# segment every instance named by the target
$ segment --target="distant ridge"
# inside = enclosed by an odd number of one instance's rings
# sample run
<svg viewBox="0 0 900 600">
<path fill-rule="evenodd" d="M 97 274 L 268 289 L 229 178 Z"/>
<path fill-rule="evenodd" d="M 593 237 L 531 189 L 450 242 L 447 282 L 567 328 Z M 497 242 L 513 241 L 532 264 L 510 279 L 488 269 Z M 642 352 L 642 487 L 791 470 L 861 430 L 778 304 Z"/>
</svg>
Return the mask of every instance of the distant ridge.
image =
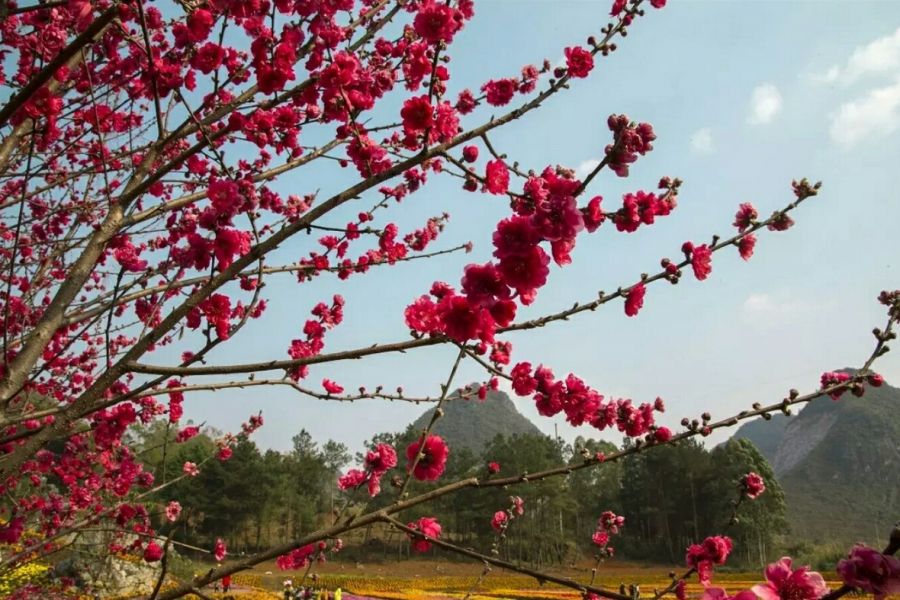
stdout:
<svg viewBox="0 0 900 600">
<path fill-rule="evenodd" d="M 864 397 L 857 398 L 846 392 L 837 403 L 827 398 L 818 399 L 804 407 L 795 418 L 777 414 L 769 421 L 758 419 L 745 424 L 736 431 L 734 438 L 748 438 L 772 464 L 776 475 L 785 492 L 791 529 L 795 535 L 817 540 L 827 540 L 883 542 L 891 527 L 900 515 L 900 389 L 886 384 L 879 388 L 867 386 Z"/>
<path fill-rule="evenodd" d="M 460 399 L 458 393 L 451 394 L 451 398 L 458 398 L 443 405 L 444 415 L 433 427 L 432 432 L 444 438 L 451 448 L 467 448 L 475 453 L 480 453 L 482 449 L 500 433 L 508 437 L 514 435 L 545 435 L 529 420 L 518 411 L 514 403 L 507 394 L 501 391 L 489 392 L 483 402 L 474 397 L 468 400 Z M 413 423 L 414 430 L 420 431 L 427 426 L 432 414 L 432 410 L 428 410 Z M 480 384 L 472 384 L 477 388 Z"/>
</svg>

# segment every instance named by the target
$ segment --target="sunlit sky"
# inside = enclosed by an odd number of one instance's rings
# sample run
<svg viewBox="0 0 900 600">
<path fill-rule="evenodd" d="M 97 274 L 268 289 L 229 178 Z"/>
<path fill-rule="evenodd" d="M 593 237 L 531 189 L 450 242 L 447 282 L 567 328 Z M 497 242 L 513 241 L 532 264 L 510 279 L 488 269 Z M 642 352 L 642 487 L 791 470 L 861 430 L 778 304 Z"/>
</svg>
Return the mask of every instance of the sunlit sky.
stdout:
<svg viewBox="0 0 900 600">
<path fill-rule="evenodd" d="M 634 234 L 620 234 L 610 227 L 579 237 L 572 266 L 552 268 L 549 284 L 518 318 L 530 318 L 558 311 L 635 281 L 641 272 L 655 272 L 662 257 L 677 257 L 683 241 L 707 242 L 714 233 L 730 234 L 737 204 L 750 200 L 764 215 L 792 201 L 791 179 L 805 177 L 824 182 L 821 194 L 795 212 L 796 227 L 785 233 L 762 233 L 753 259 L 745 264 L 734 249 L 714 255 L 712 277 L 700 283 L 687 273 L 679 285 L 653 284 L 638 318 L 626 318 L 620 301 L 542 330 L 513 334 L 514 359 L 547 364 L 561 377 L 573 371 L 602 393 L 643 402 L 662 396 L 669 408 L 661 423 L 675 428 L 682 417 L 708 411 L 721 419 L 759 402 L 778 402 L 791 387 L 813 391 L 822 371 L 862 364 L 873 347 L 872 327 L 884 325 L 885 313 L 875 300 L 879 290 L 900 288 L 900 200 L 900 1 L 673 1 L 639 21 L 611 58 L 600 60 L 593 76 L 491 137 L 496 146 L 524 167 L 539 170 L 551 163 L 582 169 L 600 157 L 610 138 L 605 118 L 614 111 L 653 124 L 658 136 L 654 151 L 636 164 L 627 180 L 605 172 L 589 189 L 614 210 L 624 192 L 653 188 L 661 175 L 684 179 L 676 213 Z M 408 339 L 402 308 L 439 278 L 457 286 L 464 265 L 489 259 L 491 231 L 510 209 L 499 197 L 462 192 L 456 179 L 432 178 L 426 188 L 384 214 L 377 226 L 393 220 L 406 233 L 446 210 L 452 221 L 433 249 L 473 241 L 475 251 L 377 269 L 344 282 L 329 276 L 299 286 L 291 274 L 268 282 L 269 313 L 211 356 L 215 364 L 286 358 L 290 340 L 298 337 L 312 306 L 338 292 L 346 298 L 345 322 L 325 337 L 328 352 Z M 564 46 L 581 44 L 607 22 L 608 0 L 476 0 L 476 16 L 451 46 L 451 95 L 489 79 L 515 75 L 525 63 L 560 62 Z M 264 448 L 287 449 L 294 434 L 304 427 L 320 442 L 333 438 L 356 450 L 375 433 L 404 429 L 425 407 L 376 401 L 341 404 L 314 400 L 282 387 L 196 394 L 185 405 L 187 417 L 229 431 L 261 409 L 267 422 L 255 439 Z M 320 390 L 323 377 L 335 380 L 347 389 L 403 386 L 409 395 L 435 395 L 448 374 L 457 351 L 446 346 L 314 367 L 306 384 Z M 352 174 L 331 163 L 284 177 L 275 185 L 281 192 L 304 194 L 352 182 Z M 545 432 L 572 440 L 578 434 L 597 437 L 597 431 L 538 416 L 531 400 L 514 398 L 519 409 Z M 315 237 L 301 236 L 279 250 L 275 259 L 289 264 L 315 249 Z M 353 214 L 372 205 L 377 197 L 368 194 L 322 224 L 343 226 Z M 899 351 L 877 363 L 889 382 L 900 382 Z M 471 361 L 463 363 L 455 383 L 485 380 L 484 372 Z M 618 442 L 621 436 L 609 431 L 600 437 Z"/>
</svg>

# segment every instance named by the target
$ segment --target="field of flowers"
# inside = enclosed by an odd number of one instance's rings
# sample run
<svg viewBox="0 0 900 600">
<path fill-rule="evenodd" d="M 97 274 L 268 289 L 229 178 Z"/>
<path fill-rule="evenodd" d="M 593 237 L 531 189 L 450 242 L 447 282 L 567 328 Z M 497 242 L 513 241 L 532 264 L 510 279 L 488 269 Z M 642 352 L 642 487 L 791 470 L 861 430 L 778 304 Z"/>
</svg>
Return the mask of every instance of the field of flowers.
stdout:
<svg viewBox="0 0 900 600">
<path fill-rule="evenodd" d="M 475 580 L 467 577 L 404 578 L 398 577 L 346 577 L 326 575 L 320 577 L 317 584 L 331 590 L 338 588 L 359 597 L 383 600 L 462 600 Z M 474 600 L 580 600 L 581 595 L 575 591 L 556 584 L 549 583 L 540 587 L 529 577 L 510 575 L 487 577 L 470 598 Z M 595 586 L 618 590 L 620 583 L 639 585 L 644 597 L 650 596 L 654 588 L 661 589 L 667 586 L 671 581 L 665 577 L 645 575 L 637 576 L 620 574 L 607 576 L 597 576 Z M 760 577 L 755 574 L 717 574 L 714 580 L 716 585 L 725 589 L 730 597 L 760 582 Z M 695 582 L 687 585 L 688 596 L 700 597 L 703 588 Z M 581 583 L 588 583 L 590 577 L 576 578 Z M 832 581 L 832 587 L 840 585 Z"/>
<path fill-rule="evenodd" d="M 0 577 L 0 597 L 5 597 L 15 591 L 23 587 L 27 584 L 38 584 L 42 582 L 46 579 L 49 569 L 46 565 L 33 563 L 24 565 L 11 571 L 3 573 Z"/>
</svg>

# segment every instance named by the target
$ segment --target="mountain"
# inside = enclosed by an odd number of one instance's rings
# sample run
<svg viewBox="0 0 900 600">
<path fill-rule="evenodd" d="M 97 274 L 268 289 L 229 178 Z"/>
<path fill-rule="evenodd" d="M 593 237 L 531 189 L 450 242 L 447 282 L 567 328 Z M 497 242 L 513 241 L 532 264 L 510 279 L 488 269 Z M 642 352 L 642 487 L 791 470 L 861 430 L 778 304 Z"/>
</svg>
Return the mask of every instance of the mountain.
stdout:
<svg viewBox="0 0 900 600">
<path fill-rule="evenodd" d="M 887 384 L 879 388 L 867 387 L 864 397 L 858 398 L 846 393 L 836 402 L 823 397 L 809 403 L 794 418 L 777 414 L 769 421 L 759 419 L 747 423 L 736 431 L 734 438 L 749 438 L 772 464 L 777 478 L 785 492 L 789 519 L 793 534 L 799 537 L 822 541 L 826 540 L 883 542 L 892 524 L 900 517 L 900 390 Z"/>
<path fill-rule="evenodd" d="M 466 447 L 477 454 L 499 433 L 509 436 L 516 435 L 544 435 L 535 425 L 518 411 L 514 403 L 507 394 L 501 391 L 489 392 L 483 403 L 475 397 L 469 400 L 459 399 L 457 393 L 449 397 L 453 400 L 443 404 L 444 415 L 432 429 L 432 433 L 443 437 L 452 448 Z M 414 430 L 419 431 L 427 427 L 433 412 L 430 408 L 413 423 Z M 477 388 L 480 384 L 472 384 Z"/>
</svg>

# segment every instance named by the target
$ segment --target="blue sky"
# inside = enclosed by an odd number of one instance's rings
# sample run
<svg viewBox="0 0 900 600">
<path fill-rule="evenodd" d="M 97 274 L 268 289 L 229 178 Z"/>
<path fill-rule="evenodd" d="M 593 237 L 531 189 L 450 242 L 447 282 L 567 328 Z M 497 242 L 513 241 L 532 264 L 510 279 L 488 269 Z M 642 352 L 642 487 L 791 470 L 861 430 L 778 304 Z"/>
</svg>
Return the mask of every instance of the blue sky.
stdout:
<svg viewBox="0 0 900 600">
<path fill-rule="evenodd" d="M 871 328 L 883 325 L 885 315 L 875 299 L 879 290 L 900 288 L 900 200 L 900 2 L 669 1 L 669 6 L 640 20 L 612 56 L 599 61 L 593 76 L 491 137 L 497 148 L 530 169 L 558 163 L 576 169 L 600 157 L 610 138 L 605 119 L 613 111 L 653 124 L 658 136 L 654 152 L 639 161 L 626 180 L 604 172 L 590 188 L 614 210 L 624 192 L 653 188 L 661 175 L 684 179 L 676 212 L 635 234 L 620 234 L 608 227 L 579 238 L 572 266 L 551 269 L 550 283 L 520 318 L 552 313 L 635 281 L 641 272 L 655 272 L 662 257 L 676 257 L 683 241 L 707 242 L 713 233 L 728 234 L 738 203 L 750 201 L 765 215 L 791 201 L 791 179 L 805 177 L 824 182 L 823 190 L 794 214 L 798 225 L 786 233 L 763 233 L 752 261 L 744 264 L 735 251 L 715 254 L 712 277 L 700 283 L 687 274 L 678 286 L 651 285 L 639 317 L 627 319 L 618 301 L 565 323 L 511 336 L 516 358 L 549 364 L 560 377 L 572 371 L 604 394 L 648 402 L 661 395 L 670 407 L 662 422 L 670 426 L 708 410 L 716 417 L 730 416 L 755 402 L 776 402 L 791 388 L 814 390 L 822 371 L 861 364 L 872 348 Z M 291 275 L 268 281 L 269 313 L 215 353 L 211 363 L 283 359 L 315 303 L 340 292 L 346 299 L 345 322 L 326 336 L 326 352 L 406 339 L 402 308 L 439 278 L 457 286 L 464 265 L 489 259 L 493 226 L 510 211 L 503 199 L 460 190 L 456 179 L 432 177 L 426 188 L 384 214 L 377 226 L 393 220 L 403 232 L 422 226 L 429 216 L 450 212 L 451 222 L 434 249 L 473 241 L 474 252 L 380 268 L 342 283 L 332 276 L 299 286 Z M 581 44 L 605 24 L 610 2 L 554 0 L 477 0 L 476 16 L 451 46 L 451 94 L 493 78 L 515 75 L 525 63 L 559 62 L 564 46 Z M 333 437 L 354 449 L 378 431 L 404 429 L 425 407 L 378 401 L 348 405 L 311 400 L 287 388 L 194 394 L 185 405 L 187 417 L 233 431 L 248 415 L 262 410 L 267 422 L 256 438 L 261 446 L 287 450 L 292 435 L 306 427 L 319 442 Z M 326 376 L 348 388 L 403 385 L 408 394 L 434 395 L 456 356 L 453 348 L 433 348 L 312 368 L 308 383 L 315 388 Z M 302 194 L 345 186 L 354 175 L 330 163 L 287 175 L 275 185 L 281 192 Z M 560 436 L 597 435 L 591 428 L 573 429 L 562 420 L 539 418 L 530 400 L 515 399 L 520 410 L 549 434 L 557 422 Z M 275 262 L 292 262 L 314 249 L 314 238 L 300 237 L 278 251 Z M 376 201 L 367 195 L 327 221 L 336 227 Z M 878 363 L 888 382 L 900 383 L 900 352 Z M 456 383 L 484 379 L 476 365 L 464 362 Z"/>
</svg>

